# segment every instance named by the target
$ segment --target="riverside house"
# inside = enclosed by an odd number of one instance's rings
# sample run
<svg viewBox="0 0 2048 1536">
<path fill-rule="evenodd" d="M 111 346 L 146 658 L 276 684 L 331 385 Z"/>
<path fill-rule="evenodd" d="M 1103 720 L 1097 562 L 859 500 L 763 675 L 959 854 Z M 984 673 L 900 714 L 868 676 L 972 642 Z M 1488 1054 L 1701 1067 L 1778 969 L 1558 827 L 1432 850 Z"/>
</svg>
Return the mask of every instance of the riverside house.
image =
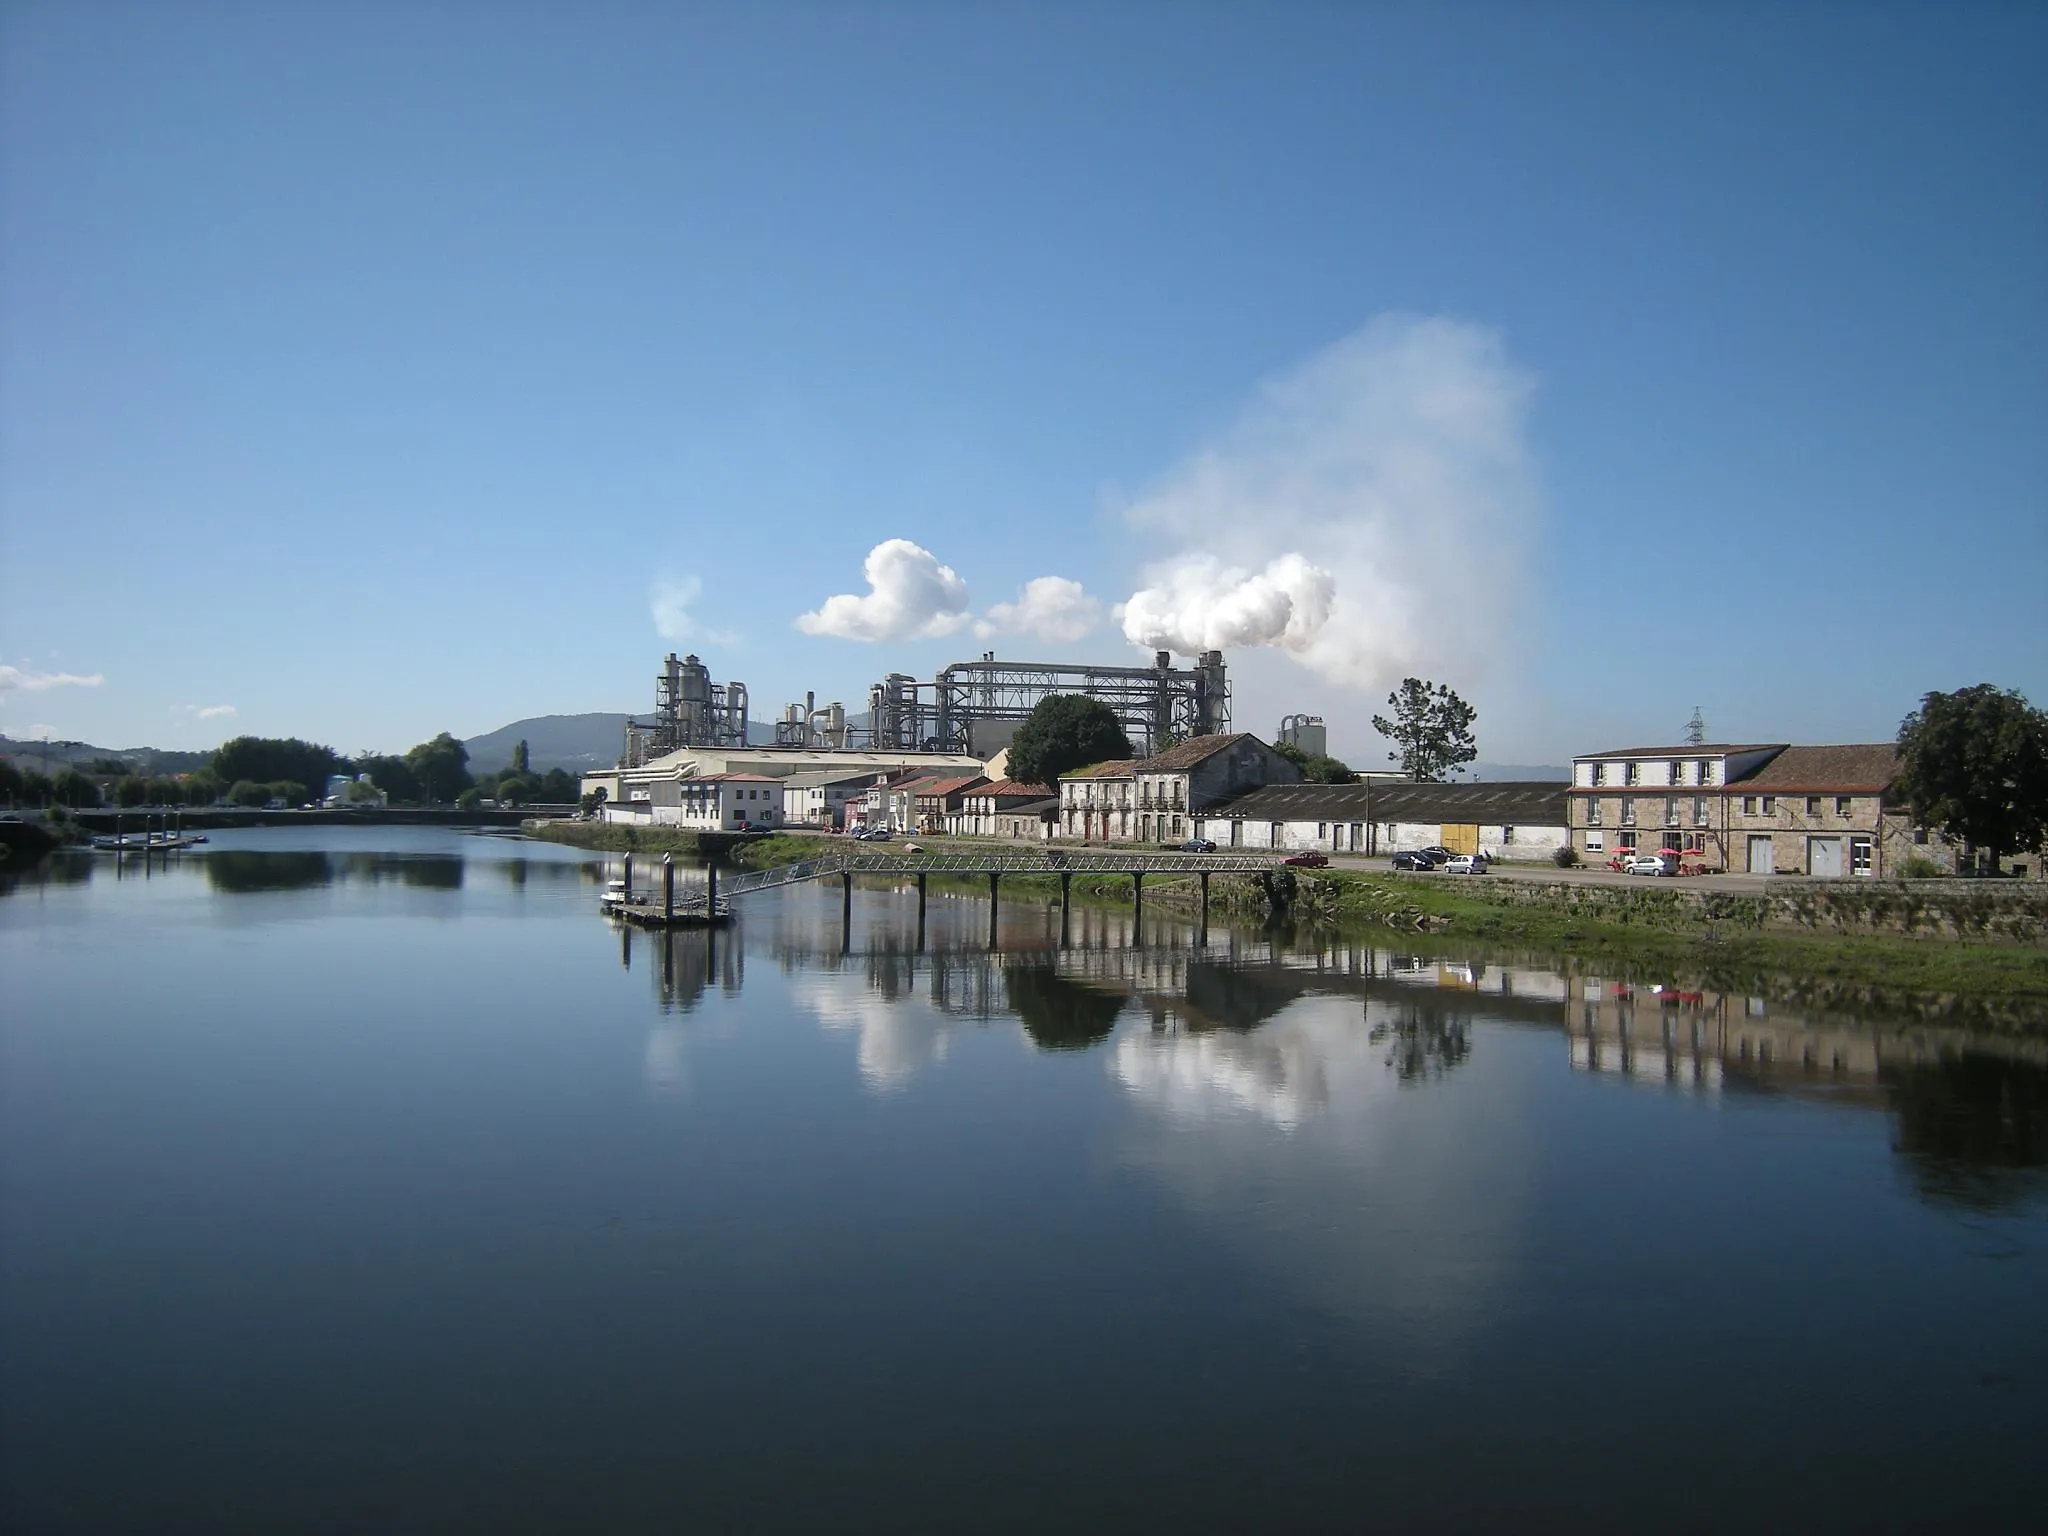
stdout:
<svg viewBox="0 0 2048 1536">
<path fill-rule="evenodd" d="M 1938 873 L 1960 868 L 1960 851 L 1938 833 L 1918 826 L 1893 789 L 1899 764 L 1893 743 L 1800 746 L 1780 744 L 1635 748 L 1576 757 L 1569 803 L 1571 844 L 1590 862 L 1604 862 L 1622 850 L 1659 849 L 1695 855 L 1708 871 L 1803 875 L 1816 878 L 1891 878 L 1918 864 Z M 2006 860 L 2008 873 L 2040 875 L 2039 855 Z"/>
</svg>

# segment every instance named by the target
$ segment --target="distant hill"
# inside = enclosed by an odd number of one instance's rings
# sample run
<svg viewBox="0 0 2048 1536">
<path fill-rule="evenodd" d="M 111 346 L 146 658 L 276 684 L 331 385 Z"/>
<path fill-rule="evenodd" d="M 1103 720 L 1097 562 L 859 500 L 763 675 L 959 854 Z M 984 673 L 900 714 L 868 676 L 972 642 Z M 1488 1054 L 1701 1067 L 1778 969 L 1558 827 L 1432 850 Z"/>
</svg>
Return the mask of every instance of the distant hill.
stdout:
<svg viewBox="0 0 2048 1536">
<path fill-rule="evenodd" d="M 69 765 L 81 767 L 96 759 L 120 762 L 125 768 L 146 774 L 167 775 L 195 771 L 211 762 L 211 751 L 185 751 L 145 747 L 107 748 L 80 741 L 15 740 L 0 734 L 0 755 L 16 762 L 21 767 L 54 773 Z"/>
<path fill-rule="evenodd" d="M 613 767 L 622 753 L 626 713 L 585 713 L 527 718 L 465 741 L 472 772 L 495 772 L 509 766 L 515 744 L 522 739 L 528 742 L 529 768 L 540 773 L 556 767 L 573 773 Z"/>
<path fill-rule="evenodd" d="M 574 773 L 614 767 L 622 753 L 626 713 L 590 713 L 532 717 L 464 741 L 472 772 L 493 772 L 509 766 L 514 745 L 523 737 L 528 743 L 530 769 L 541 772 L 558 767 Z M 776 738 L 773 721 L 750 720 L 748 736 L 751 744 L 769 744 Z"/>
</svg>

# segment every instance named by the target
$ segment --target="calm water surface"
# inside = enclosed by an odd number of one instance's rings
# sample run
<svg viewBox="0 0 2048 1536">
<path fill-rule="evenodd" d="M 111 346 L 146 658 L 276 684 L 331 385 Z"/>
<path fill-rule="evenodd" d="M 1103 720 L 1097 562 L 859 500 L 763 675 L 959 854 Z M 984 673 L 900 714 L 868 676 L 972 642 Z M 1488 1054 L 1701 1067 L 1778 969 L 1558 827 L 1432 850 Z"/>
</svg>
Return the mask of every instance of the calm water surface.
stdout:
<svg viewBox="0 0 2048 1536">
<path fill-rule="evenodd" d="M 0 887 L 0 1525 L 11 1531 L 796 1530 L 2039 1529 L 2048 1407 L 2048 1096 L 2038 1050 L 1784 1016 L 1758 1000 L 1624 988 L 1607 979 L 1395 954 L 1384 941 L 1193 932 L 1163 913 L 1078 912 L 1068 950 L 1041 904 L 1005 900 L 995 954 L 984 900 L 935 896 L 922 954 L 909 893 L 863 890 L 845 937 L 836 887 L 751 896 L 730 934 L 624 934 L 595 914 L 605 861 L 559 848 L 436 830 L 228 833 L 167 868 L 74 857 Z"/>
</svg>

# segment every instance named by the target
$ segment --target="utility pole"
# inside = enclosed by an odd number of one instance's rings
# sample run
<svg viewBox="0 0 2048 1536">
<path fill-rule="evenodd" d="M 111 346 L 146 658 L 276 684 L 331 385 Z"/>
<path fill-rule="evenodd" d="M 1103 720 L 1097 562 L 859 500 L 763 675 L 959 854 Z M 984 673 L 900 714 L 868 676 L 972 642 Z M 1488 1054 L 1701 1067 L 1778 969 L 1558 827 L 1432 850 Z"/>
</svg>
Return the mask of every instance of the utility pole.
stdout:
<svg viewBox="0 0 2048 1536">
<path fill-rule="evenodd" d="M 1705 745 L 1707 740 L 1705 723 L 1699 706 L 1697 704 L 1687 727 L 1687 744 L 1693 746 Z"/>
</svg>

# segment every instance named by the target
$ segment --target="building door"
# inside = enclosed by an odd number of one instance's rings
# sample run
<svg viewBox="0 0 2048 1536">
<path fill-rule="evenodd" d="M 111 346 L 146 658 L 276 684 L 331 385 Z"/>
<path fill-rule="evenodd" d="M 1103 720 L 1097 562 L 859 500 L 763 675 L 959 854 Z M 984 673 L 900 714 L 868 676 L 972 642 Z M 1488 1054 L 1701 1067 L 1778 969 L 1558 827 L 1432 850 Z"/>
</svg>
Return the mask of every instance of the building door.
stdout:
<svg viewBox="0 0 2048 1536">
<path fill-rule="evenodd" d="M 1454 854 L 1475 854 L 1479 847 L 1479 827 L 1475 824 L 1443 824 L 1441 828 L 1442 846 Z"/>
<path fill-rule="evenodd" d="M 1752 873 L 1770 874 L 1774 872 L 1773 841 L 1772 837 L 1752 835 L 1748 839 L 1748 870 Z"/>
<path fill-rule="evenodd" d="M 1364 836 L 1364 823 L 1351 823 L 1350 828 L 1350 851 L 1355 852 L 1363 852 L 1365 847 Z"/>
<path fill-rule="evenodd" d="M 1874 872 L 1874 840 L 1868 836 L 1856 836 L 1851 839 L 1852 855 L 1852 874 L 1862 877 L 1871 877 Z"/>
<path fill-rule="evenodd" d="M 1808 873 L 1819 878 L 1840 878 L 1844 873 L 1842 840 L 1838 837 L 1814 837 L 1808 839 Z"/>
<path fill-rule="evenodd" d="M 1229 845 L 1233 847 L 1241 846 L 1243 839 L 1242 835 L 1244 823 L 1241 819 L 1233 819 L 1230 823 Z"/>
</svg>

